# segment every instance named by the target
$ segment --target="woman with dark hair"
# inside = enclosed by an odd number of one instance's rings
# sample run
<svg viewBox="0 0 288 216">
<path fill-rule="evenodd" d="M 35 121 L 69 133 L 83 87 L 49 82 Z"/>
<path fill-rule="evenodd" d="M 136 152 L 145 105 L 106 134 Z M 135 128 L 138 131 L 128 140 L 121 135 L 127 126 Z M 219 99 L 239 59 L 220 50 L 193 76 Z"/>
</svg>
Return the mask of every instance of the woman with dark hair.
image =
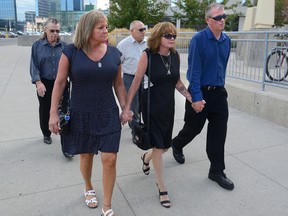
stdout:
<svg viewBox="0 0 288 216">
<path fill-rule="evenodd" d="M 180 78 L 180 58 L 178 53 L 175 49 L 175 41 L 177 33 L 175 26 L 169 22 L 162 22 L 155 25 L 152 30 L 147 42 L 148 48 L 142 54 L 140 58 L 134 80 L 129 90 L 126 102 L 125 108 L 122 113 L 123 116 L 129 116 L 131 103 L 144 77 L 144 89 L 142 93 L 142 103 L 141 108 L 143 112 L 143 119 L 145 124 L 147 124 L 147 118 L 150 114 L 150 141 L 153 147 L 151 151 L 144 153 L 141 158 L 143 164 L 142 169 L 145 174 L 148 175 L 150 170 L 149 163 L 151 159 L 155 170 L 156 182 L 159 192 L 159 197 L 161 205 L 168 209 L 171 205 L 163 178 L 163 161 L 162 156 L 171 146 L 172 131 L 174 122 L 175 102 L 174 96 L 175 88 L 184 96 L 191 101 L 191 96 L 182 82 Z M 150 81 L 150 113 L 147 113 L 148 71 L 148 64 L 151 64 Z"/>
<path fill-rule="evenodd" d="M 58 103 L 66 84 L 66 80 L 69 75 L 72 85 L 72 89 L 70 105 L 70 120 L 69 131 L 62 135 L 63 144 L 70 154 L 80 154 L 80 168 L 85 184 L 84 188 L 85 200 L 88 207 L 93 208 L 98 207 L 97 197 L 91 181 L 93 160 L 95 154 L 101 151 L 101 159 L 103 168 L 102 173 L 102 179 L 104 194 L 102 213 L 103 216 L 110 216 L 114 215 L 111 207 L 112 195 L 116 177 L 116 165 L 117 153 L 119 149 L 121 130 L 121 118 L 119 118 L 119 109 L 113 92 L 113 88 L 122 109 L 124 107 L 126 94 L 121 75 L 121 62 L 120 58 L 121 54 L 119 50 L 106 44 L 108 35 L 107 26 L 107 17 L 100 11 L 93 10 L 81 16 L 80 20 L 77 26 L 74 40 L 74 44 L 70 44 L 64 49 L 60 60 L 58 73 L 52 95 L 52 100 L 49 126 L 52 133 L 59 134 L 59 118 L 57 112 Z M 132 117 L 130 112 L 125 118 L 126 120 Z M 69 71 L 69 62 L 71 62 L 70 67 Z"/>
</svg>

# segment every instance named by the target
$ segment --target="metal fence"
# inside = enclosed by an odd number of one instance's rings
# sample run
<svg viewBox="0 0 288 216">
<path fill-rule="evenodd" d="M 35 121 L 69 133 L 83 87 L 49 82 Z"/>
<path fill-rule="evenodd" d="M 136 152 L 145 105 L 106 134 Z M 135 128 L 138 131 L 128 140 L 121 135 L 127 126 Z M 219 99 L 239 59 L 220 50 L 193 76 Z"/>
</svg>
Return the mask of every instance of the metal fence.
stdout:
<svg viewBox="0 0 288 216">
<path fill-rule="evenodd" d="M 232 40 L 232 45 L 231 52 L 226 72 L 228 77 L 230 77 L 260 84 L 262 89 L 265 90 L 265 86 L 269 85 L 281 88 L 288 88 L 288 39 L 287 41 L 288 31 L 250 31 L 248 32 L 226 32 Z M 180 54 L 181 64 L 181 68 L 185 70 L 188 65 L 188 49 L 190 41 L 195 32 L 179 32 L 177 36 L 176 45 L 177 50 Z M 119 33 L 113 36 L 113 43 L 118 44 L 121 40 L 127 36 L 127 33 Z M 267 65 L 267 58 L 269 55 L 269 60 Z"/>
</svg>

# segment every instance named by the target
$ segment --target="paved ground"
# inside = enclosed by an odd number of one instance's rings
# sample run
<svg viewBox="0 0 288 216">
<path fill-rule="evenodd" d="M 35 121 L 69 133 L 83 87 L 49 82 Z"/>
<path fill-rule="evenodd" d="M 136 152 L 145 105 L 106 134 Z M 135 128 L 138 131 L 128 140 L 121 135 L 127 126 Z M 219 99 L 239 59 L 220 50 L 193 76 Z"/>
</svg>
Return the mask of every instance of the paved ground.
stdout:
<svg viewBox="0 0 288 216">
<path fill-rule="evenodd" d="M 172 204 L 170 209 L 160 207 L 153 169 L 150 175 L 146 176 L 142 173 L 140 156 L 143 152 L 132 144 L 129 130 L 127 126 L 123 127 L 121 143 L 117 167 L 117 179 L 114 192 L 113 203 L 114 212 L 119 216 L 178 216 L 182 215 L 201 216 L 278 216 L 288 215 L 288 129 L 262 119 L 247 114 L 231 108 L 230 112 L 229 127 L 226 148 L 226 172 L 235 184 L 235 189 L 231 191 L 226 191 L 207 178 L 209 163 L 205 151 L 205 130 L 189 145 L 185 148 L 186 162 L 183 166 L 174 161 L 170 150 L 164 157 L 164 174 Z M 0 42 L 0 211 L 0 216 L 59 216 L 100 215 L 101 208 L 90 210 L 84 205 L 83 184 L 79 169 L 79 156 L 67 161 L 62 155 L 58 136 L 53 136 L 53 145 L 43 145 L 42 137 L 38 124 L 38 104 L 34 87 L 30 82 L 29 71 L 30 47 L 21 47 L 8 43 L 4 44 Z M 95 157 L 93 181 L 101 207 L 102 203 L 101 166 L 99 157 Z M 177 94 L 174 136 L 181 128 L 183 123 L 184 99 Z"/>
</svg>

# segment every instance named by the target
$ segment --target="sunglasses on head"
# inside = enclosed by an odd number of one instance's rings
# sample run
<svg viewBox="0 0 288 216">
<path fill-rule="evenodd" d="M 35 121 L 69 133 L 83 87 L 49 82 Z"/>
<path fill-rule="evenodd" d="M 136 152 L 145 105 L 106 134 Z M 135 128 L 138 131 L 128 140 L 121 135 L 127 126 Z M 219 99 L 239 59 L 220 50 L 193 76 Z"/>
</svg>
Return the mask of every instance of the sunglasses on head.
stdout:
<svg viewBox="0 0 288 216">
<path fill-rule="evenodd" d="M 59 33 L 60 33 L 60 30 L 58 30 L 50 29 L 50 31 L 49 29 L 50 33 L 56 33 L 54 32 Z"/>
<path fill-rule="evenodd" d="M 168 33 L 170 34 L 164 34 L 161 36 L 167 39 L 171 39 L 172 38 L 176 39 L 177 35 L 176 34 L 172 34 Z"/>
<path fill-rule="evenodd" d="M 226 19 L 227 15 L 225 14 L 221 15 L 220 15 L 213 17 L 209 17 L 216 21 L 221 21 L 222 19 Z"/>
<path fill-rule="evenodd" d="M 146 28 L 142 28 L 138 29 L 140 32 L 142 32 L 146 30 Z"/>
</svg>

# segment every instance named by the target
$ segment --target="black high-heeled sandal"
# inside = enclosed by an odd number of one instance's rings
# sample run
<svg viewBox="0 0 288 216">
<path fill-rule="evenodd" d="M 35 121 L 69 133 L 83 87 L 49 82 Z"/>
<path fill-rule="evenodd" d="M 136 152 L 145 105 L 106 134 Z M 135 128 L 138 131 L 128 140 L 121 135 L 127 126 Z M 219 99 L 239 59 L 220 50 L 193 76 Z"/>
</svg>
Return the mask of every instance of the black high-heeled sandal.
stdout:
<svg viewBox="0 0 288 216">
<path fill-rule="evenodd" d="M 159 195 L 160 203 L 163 207 L 168 208 L 172 207 L 171 206 L 171 201 L 169 199 L 167 200 L 162 200 L 161 202 L 161 198 L 160 200 L 161 196 L 162 196 L 168 195 L 168 192 L 166 191 L 160 192 L 160 190 L 158 184 L 156 183 L 157 186 L 159 191 Z M 170 205 L 166 205 L 166 204 L 170 204 Z"/>
<path fill-rule="evenodd" d="M 149 163 L 145 163 L 145 157 L 148 152 L 147 152 L 143 154 L 141 158 L 142 162 L 143 162 L 142 166 L 142 170 L 145 175 L 149 175 L 150 171 Z M 144 169 L 144 167 L 145 166 L 148 168 Z"/>
</svg>

